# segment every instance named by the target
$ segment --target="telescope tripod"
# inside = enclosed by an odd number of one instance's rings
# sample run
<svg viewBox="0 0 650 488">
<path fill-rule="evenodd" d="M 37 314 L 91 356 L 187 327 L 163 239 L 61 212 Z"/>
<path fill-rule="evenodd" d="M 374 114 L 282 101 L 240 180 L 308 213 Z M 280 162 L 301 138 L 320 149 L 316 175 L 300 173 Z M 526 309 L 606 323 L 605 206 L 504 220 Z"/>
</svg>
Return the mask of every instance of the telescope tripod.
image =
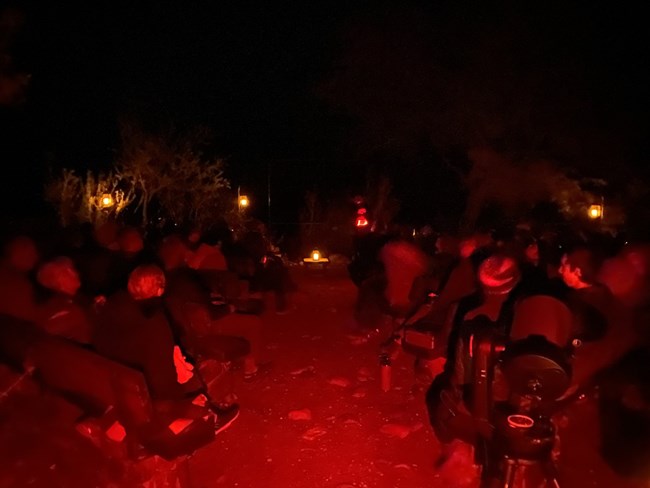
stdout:
<svg viewBox="0 0 650 488">
<path fill-rule="evenodd" d="M 549 419 L 540 419 L 542 426 L 539 430 L 535 427 L 524 429 L 518 427 L 499 425 L 502 430 L 498 433 L 483 446 L 484 470 L 482 474 L 481 488 L 560 488 L 557 469 L 553 459 L 552 452 L 556 441 L 555 431 Z"/>
<path fill-rule="evenodd" d="M 546 461 L 511 458 L 506 457 L 502 461 L 500 472 L 496 477 L 491 477 L 482 481 L 481 488 L 560 488 L 556 467 L 550 459 Z"/>
</svg>

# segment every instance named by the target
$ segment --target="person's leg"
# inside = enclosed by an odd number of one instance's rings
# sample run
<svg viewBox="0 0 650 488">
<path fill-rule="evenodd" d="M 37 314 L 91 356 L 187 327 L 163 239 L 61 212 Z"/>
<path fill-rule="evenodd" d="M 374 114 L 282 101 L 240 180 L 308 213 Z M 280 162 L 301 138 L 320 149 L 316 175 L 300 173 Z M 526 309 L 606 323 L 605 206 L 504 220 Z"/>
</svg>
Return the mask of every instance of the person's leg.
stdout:
<svg viewBox="0 0 650 488">
<path fill-rule="evenodd" d="M 249 343 L 251 349 L 249 354 L 244 357 L 244 374 L 253 374 L 257 372 L 259 359 L 262 345 L 262 323 L 259 317 L 249 315 L 231 314 L 211 322 L 211 333 L 245 338 Z"/>
</svg>

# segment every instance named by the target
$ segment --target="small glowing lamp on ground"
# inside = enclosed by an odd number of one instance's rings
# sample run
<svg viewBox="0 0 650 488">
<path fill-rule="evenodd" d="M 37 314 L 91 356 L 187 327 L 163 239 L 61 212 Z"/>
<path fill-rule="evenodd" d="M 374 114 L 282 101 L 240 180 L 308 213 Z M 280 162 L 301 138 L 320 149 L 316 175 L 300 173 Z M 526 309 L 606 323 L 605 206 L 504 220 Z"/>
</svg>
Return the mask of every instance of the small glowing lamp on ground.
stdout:
<svg viewBox="0 0 650 488">
<path fill-rule="evenodd" d="M 355 225 L 358 228 L 363 228 L 368 226 L 369 224 L 368 220 L 366 216 L 367 210 L 364 208 L 359 208 L 357 212 L 357 215 Z"/>
<path fill-rule="evenodd" d="M 310 253 L 310 257 L 302 259 L 305 264 L 317 264 L 315 265 L 327 264 L 329 263 L 329 259 L 323 256 L 321 252 L 317 249 L 315 249 Z"/>
<path fill-rule="evenodd" d="M 245 195 L 240 195 L 238 201 L 240 209 L 241 208 L 247 208 L 249 205 L 249 200 L 247 196 Z"/>
<path fill-rule="evenodd" d="M 356 227 L 366 227 L 370 224 L 369 223 L 366 217 L 362 215 L 358 215 L 356 221 Z"/>
<path fill-rule="evenodd" d="M 115 202 L 113 197 L 111 194 L 105 193 L 107 194 L 103 194 L 100 200 L 100 206 L 103 208 L 109 208 L 113 206 Z"/>
<path fill-rule="evenodd" d="M 603 210 L 602 205 L 591 205 L 588 210 L 588 214 L 589 218 L 593 219 L 597 219 L 602 217 Z"/>
</svg>

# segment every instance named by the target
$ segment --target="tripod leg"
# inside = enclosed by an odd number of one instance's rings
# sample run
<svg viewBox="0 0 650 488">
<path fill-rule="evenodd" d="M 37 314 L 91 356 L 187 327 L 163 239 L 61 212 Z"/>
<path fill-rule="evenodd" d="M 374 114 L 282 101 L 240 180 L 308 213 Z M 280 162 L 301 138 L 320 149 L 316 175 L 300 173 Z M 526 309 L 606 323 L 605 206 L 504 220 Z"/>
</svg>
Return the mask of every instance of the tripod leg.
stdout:
<svg viewBox="0 0 650 488">
<path fill-rule="evenodd" d="M 561 488 L 558 479 L 558 474 L 557 469 L 554 463 L 550 462 L 544 465 L 544 470 L 545 476 L 548 487 L 553 488 Z"/>
<path fill-rule="evenodd" d="M 503 488 L 513 488 L 518 466 L 515 462 L 508 461 L 506 462 L 505 471 L 503 477 Z"/>
</svg>

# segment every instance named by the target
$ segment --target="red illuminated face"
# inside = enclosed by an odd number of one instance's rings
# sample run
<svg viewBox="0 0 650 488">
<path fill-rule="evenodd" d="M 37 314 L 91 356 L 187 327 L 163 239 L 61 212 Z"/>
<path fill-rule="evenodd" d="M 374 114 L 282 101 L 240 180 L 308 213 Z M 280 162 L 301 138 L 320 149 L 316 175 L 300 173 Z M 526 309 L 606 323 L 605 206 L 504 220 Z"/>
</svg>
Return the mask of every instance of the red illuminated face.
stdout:
<svg viewBox="0 0 650 488">
<path fill-rule="evenodd" d="M 583 286 L 581 271 L 578 267 L 572 267 L 568 259 L 568 256 L 565 254 L 562 258 L 560 267 L 559 268 L 559 273 L 563 280 L 566 285 L 572 288 L 579 288 Z"/>
</svg>

